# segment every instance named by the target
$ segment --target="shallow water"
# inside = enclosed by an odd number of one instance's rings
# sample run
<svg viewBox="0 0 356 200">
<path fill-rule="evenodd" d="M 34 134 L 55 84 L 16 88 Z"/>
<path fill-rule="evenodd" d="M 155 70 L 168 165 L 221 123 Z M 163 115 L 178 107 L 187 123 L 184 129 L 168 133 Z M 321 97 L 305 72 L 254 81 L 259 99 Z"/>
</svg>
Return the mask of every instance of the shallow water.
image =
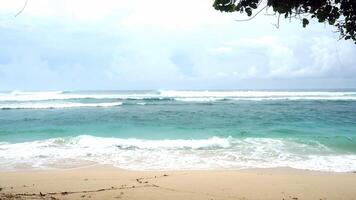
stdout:
<svg viewBox="0 0 356 200">
<path fill-rule="evenodd" d="M 30 166 L 34 168 L 56 168 L 55 163 L 65 162 L 69 164 L 79 162 L 109 164 L 122 168 L 140 170 L 215 169 L 233 169 L 263 167 L 291 167 L 305 169 L 328 171 L 356 171 L 356 92 L 350 91 L 131 91 L 119 92 L 115 91 L 65 92 L 15 92 L 0 92 L 0 170 L 12 170 L 19 166 Z"/>
</svg>

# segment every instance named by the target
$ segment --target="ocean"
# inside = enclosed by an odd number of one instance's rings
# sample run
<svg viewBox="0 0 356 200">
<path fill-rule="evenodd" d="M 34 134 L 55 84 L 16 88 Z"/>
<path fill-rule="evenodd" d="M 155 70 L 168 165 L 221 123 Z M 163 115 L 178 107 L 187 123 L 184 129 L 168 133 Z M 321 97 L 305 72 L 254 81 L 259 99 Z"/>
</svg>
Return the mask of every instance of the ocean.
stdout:
<svg viewBox="0 0 356 200">
<path fill-rule="evenodd" d="M 54 169 L 73 168 L 101 164 L 112 165 L 119 168 L 133 170 L 190 170 L 288 167 L 311 170 L 341 172 L 356 171 L 356 91 L 348 90 L 323 90 L 313 91 L 307 90 L 279 91 L 179 91 L 160 90 L 156 91 L 46 91 L 26 92 L 20 91 L 0 92 L 0 171 L 8 171 L 28 169 Z"/>
</svg>

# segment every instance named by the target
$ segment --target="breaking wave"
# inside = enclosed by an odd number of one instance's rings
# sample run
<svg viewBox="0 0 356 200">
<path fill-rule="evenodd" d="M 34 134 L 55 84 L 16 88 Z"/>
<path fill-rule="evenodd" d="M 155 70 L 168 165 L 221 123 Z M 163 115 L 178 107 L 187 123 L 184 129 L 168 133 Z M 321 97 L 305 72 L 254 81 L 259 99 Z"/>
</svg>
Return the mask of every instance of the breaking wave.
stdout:
<svg viewBox="0 0 356 200">
<path fill-rule="evenodd" d="M 206 139 L 197 139 L 185 140 L 181 139 L 173 140 L 156 140 L 130 139 L 96 137 L 86 135 L 82 135 L 77 137 L 57 138 L 30 142 L 18 143 L 0 143 L 0 165 L 3 170 L 14 170 L 19 165 L 23 165 L 30 166 L 34 168 L 61 168 L 54 163 L 66 162 L 67 167 L 72 161 L 73 165 L 79 161 L 101 164 L 109 164 L 123 169 L 140 170 L 175 170 L 198 169 L 233 169 L 256 168 L 283 167 L 289 167 L 301 169 L 341 172 L 356 171 L 356 155 L 352 154 L 340 154 L 325 146 L 317 142 L 308 142 L 307 144 L 287 139 L 255 138 L 240 138 L 240 139 L 229 137 L 225 138 L 217 137 L 213 137 Z"/>
<path fill-rule="evenodd" d="M 86 107 L 109 107 L 118 106 L 122 105 L 122 102 L 101 103 L 85 103 L 67 102 L 57 103 L 37 102 L 32 102 L 30 103 L 25 103 L 5 104 L 0 104 L 0 109 L 6 110 L 9 109 L 50 109 L 67 108 Z"/>
<path fill-rule="evenodd" d="M 61 91 L 27 92 L 16 91 L 5 93 L 0 93 L 0 101 L 34 101 L 57 100 L 80 99 L 112 99 L 135 100 L 165 100 L 192 101 L 202 102 L 211 101 L 216 101 L 229 99 L 230 100 L 309 100 L 356 100 L 356 92 L 340 92 L 318 91 L 187 91 L 163 90 L 161 91 L 131 92 L 116 92 L 112 91 L 106 92 L 65 92 Z"/>
</svg>

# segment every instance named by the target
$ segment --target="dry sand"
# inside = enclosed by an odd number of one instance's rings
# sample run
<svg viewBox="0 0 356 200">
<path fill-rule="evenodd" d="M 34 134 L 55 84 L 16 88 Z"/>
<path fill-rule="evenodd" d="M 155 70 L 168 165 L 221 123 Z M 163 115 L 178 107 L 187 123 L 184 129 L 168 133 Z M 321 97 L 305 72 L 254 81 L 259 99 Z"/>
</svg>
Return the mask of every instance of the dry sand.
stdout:
<svg viewBox="0 0 356 200">
<path fill-rule="evenodd" d="M 279 168 L 273 169 L 264 169 L 220 171 L 187 171 L 149 172 L 127 171 L 105 166 L 81 169 L 65 170 L 10 172 L 0 172 L 0 199 L 74 199 L 98 199 L 102 200 L 111 199 L 135 199 L 182 200 L 190 199 L 215 200 L 245 199 L 278 200 L 302 200 L 306 199 L 321 200 L 330 199 L 341 200 L 349 200 L 356 199 L 356 173 L 327 173 Z"/>
</svg>

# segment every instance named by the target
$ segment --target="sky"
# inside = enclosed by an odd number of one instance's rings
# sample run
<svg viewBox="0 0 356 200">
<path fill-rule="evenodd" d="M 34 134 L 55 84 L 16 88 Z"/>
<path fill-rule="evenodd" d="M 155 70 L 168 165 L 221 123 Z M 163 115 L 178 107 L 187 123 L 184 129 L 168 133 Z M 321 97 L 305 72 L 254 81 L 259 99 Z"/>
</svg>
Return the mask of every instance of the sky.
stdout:
<svg viewBox="0 0 356 200">
<path fill-rule="evenodd" d="M 268 16 L 263 12 L 251 21 L 240 22 L 236 19 L 247 19 L 245 15 L 237 13 L 221 13 L 212 7 L 213 0 L 146 0 L 28 0 L 27 6 L 19 16 L 14 17 L 24 4 L 26 0 L 0 0 L 0 90 L 126 90 L 171 89 L 296 89 L 356 88 L 356 45 L 351 41 L 338 40 L 338 35 L 333 27 L 312 21 L 308 28 L 303 28 L 300 19 L 280 20 L 279 28 L 276 28 L 277 18 L 273 16 Z"/>
</svg>

